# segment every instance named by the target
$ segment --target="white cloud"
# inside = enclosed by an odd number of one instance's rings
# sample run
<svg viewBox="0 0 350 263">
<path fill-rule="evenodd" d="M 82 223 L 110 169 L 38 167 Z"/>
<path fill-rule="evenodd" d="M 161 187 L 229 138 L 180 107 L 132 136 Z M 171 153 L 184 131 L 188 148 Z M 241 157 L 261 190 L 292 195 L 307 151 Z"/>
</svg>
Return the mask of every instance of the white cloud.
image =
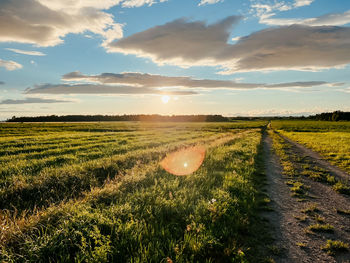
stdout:
<svg viewBox="0 0 350 263">
<path fill-rule="evenodd" d="M 295 0 L 294 2 L 278 1 L 264 0 L 266 1 L 257 0 L 259 1 L 253 0 L 251 0 L 251 13 L 255 14 L 259 19 L 259 22 L 262 23 L 266 24 L 269 19 L 274 16 L 279 12 L 283 12 L 310 5 L 314 0 Z"/>
<path fill-rule="evenodd" d="M 223 2 L 223 0 L 201 0 L 199 4 L 197 5 L 199 6 L 218 3 L 220 2 Z"/>
<path fill-rule="evenodd" d="M 350 27 L 315 26 L 293 25 L 289 26 L 265 29 L 244 37 L 234 44 L 228 44 L 231 29 L 233 25 L 239 21 L 241 17 L 231 16 L 214 24 L 208 25 L 204 22 L 198 21 L 190 21 L 182 19 L 148 29 L 144 31 L 111 43 L 107 47 L 110 52 L 117 52 L 125 54 L 131 54 L 152 59 L 158 65 L 169 64 L 185 67 L 194 66 L 218 66 L 223 69 L 222 74 L 232 74 L 238 72 L 275 70 L 302 70 L 315 71 L 327 68 L 342 67 L 350 62 Z"/>
<path fill-rule="evenodd" d="M 243 112 L 239 112 L 228 114 L 231 116 L 244 116 L 251 117 L 264 116 L 262 117 L 271 116 L 307 116 L 316 114 L 324 112 L 337 110 L 338 109 L 329 110 L 324 108 L 314 107 L 315 108 L 294 109 L 283 109 L 274 108 L 259 110 L 248 110 Z"/>
<path fill-rule="evenodd" d="M 237 41 L 241 39 L 241 37 L 235 37 L 230 40 L 234 41 Z"/>
<path fill-rule="evenodd" d="M 169 1 L 167 0 L 162 0 L 158 1 L 154 0 L 125 0 L 123 1 L 122 2 L 122 7 L 128 7 L 126 8 L 135 7 L 139 7 L 145 5 L 151 6 L 152 5 L 156 3 Z"/>
<path fill-rule="evenodd" d="M 315 1 L 313 0 L 295 0 L 294 6 L 297 7 L 307 6 L 311 4 L 311 3 Z"/>
<path fill-rule="evenodd" d="M 297 19 L 271 18 L 263 19 L 259 22 L 269 25 L 286 25 L 299 24 L 313 26 L 338 26 L 345 25 L 349 23 L 350 23 L 350 10 L 347 11 L 343 13 L 331 13 L 320 16 L 320 17 L 304 19 Z"/>
<path fill-rule="evenodd" d="M 14 61 L 8 60 L 10 61 L 0 59 L 0 67 L 3 67 L 10 71 L 17 70 L 17 69 L 21 69 L 23 66 L 20 64 Z"/>
<path fill-rule="evenodd" d="M 38 51 L 33 51 L 23 50 L 11 48 L 7 48 L 5 49 L 19 54 L 22 54 L 34 56 L 44 56 L 47 55 L 43 53 Z"/>
</svg>

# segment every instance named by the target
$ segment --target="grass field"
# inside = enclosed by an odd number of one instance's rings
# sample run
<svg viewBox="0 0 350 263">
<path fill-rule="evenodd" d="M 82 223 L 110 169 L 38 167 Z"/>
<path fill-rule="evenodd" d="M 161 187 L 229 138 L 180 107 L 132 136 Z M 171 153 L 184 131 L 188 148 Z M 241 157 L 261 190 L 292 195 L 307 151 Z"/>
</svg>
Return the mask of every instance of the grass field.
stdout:
<svg viewBox="0 0 350 263">
<path fill-rule="evenodd" d="M 263 234 L 264 224 L 257 215 L 257 211 L 265 206 L 265 196 L 259 189 L 264 180 L 259 170 L 259 154 L 263 122 L 238 122 L 217 124 L 193 123 L 133 123 L 1 124 L 0 136 L 0 166 L 1 252 L 0 261 L 11 262 L 111 262 L 233 262 L 244 262 L 249 259 L 262 257 L 259 247 L 267 236 Z M 191 145 L 205 145 L 206 155 L 202 166 L 195 173 L 180 177 L 167 173 L 158 164 L 166 154 Z"/>
<path fill-rule="evenodd" d="M 265 188 L 266 179 L 264 175 L 262 141 L 267 121 L 238 121 L 227 123 L 139 123 L 135 122 L 103 123 L 1 123 L 0 131 L 0 262 L 230 262 L 273 262 L 271 255 L 277 255 L 270 233 L 271 225 L 260 215 L 271 210 Z M 310 164 L 297 154 L 289 154 L 290 148 L 281 135 L 285 136 L 318 152 L 337 166 L 349 172 L 350 124 L 306 121 L 273 121 L 268 133 L 273 140 L 274 151 L 279 157 L 283 175 L 289 178 L 287 182 L 292 196 L 302 201 L 308 197 L 309 186 L 305 184 L 305 177 L 329 185 L 336 194 L 348 193 L 347 184 L 328 174 L 322 169 Z M 160 164 L 168 154 L 197 145 L 205 148 L 205 158 L 199 169 L 190 175 L 176 176 L 165 171 Z M 319 215 L 313 224 L 322 223 Z M 338 207 L 341 212 L 346 208 Z M 315 227 L 308 231 L 315 232 Z"/>
<path fill-rule="evenodd" d="M 350 173 L 350 122 L 337 122 L 315 121 L 273 121 L 271 126 L 281 134 L 319 153 L 333 164 Z"/>
</svg>

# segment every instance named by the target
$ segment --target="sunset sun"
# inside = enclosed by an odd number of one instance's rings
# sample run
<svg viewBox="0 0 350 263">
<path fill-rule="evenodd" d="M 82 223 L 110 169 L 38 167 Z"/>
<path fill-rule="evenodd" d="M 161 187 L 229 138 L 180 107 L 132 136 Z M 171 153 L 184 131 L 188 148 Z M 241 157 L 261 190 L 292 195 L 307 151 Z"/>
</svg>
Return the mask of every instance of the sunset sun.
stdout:
<svg viewBox="0 0 350 263">
<path fill-rule="evenodd" d="M 167 104 L 169 102 L 170 98 L 171 97 L 167 95 L 163 95 L 165 96 L 162 96 L 161 101 L 162 99 L 163 104 Z"/>
</svg>

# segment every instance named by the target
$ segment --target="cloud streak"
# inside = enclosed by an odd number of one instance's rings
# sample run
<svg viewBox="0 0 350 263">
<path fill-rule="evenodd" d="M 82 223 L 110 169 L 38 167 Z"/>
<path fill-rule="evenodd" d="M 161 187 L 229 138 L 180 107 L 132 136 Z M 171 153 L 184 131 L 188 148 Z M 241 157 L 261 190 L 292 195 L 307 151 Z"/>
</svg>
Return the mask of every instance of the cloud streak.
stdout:
<svg viewBox="0 0 350 263">
<path fill-rule="evenodd" d="M 292 25 L 265 29 L 241 38 L 234 44 L 228 44 L 231 29 L 242 17 L 231 16 L 214 24 L 209 25 L 201 21 L 191 21 L 184 19 L 176 20 L 163 25 L 157 26 L 111 43 L 107 47 L 110 52 L 116 52 L 126 54 L 133 54 L 140 57 L 149 58 L 159 65 L 170 64 L 183 67 L 198 66 L 218 66 L 223 69 L 222 74 L 232 74 L 237 72 L 283 70 L 302 70 L 315 71 L 328 68 L 344 66 L 350 62 L 350 27 Z"/>
<path fill-rule="evenodd" d="M 281 18 L 261 18 L 259 22 L 264 24 L 271 25 L 275 25 L 284 26 L 296 24 L 311 26 L 341 26 L 350 23 L 350 10 L 347 11 L 343 13 L 333 13 L 325 14 L 325 15 L 314 18 L 302 19 L 295 19 L 291 18 L 287 19 Z"/>
<path fill-rule="evenodd" d="M 34 98 L 27 98 L 23 99 L 7 99 L 0 102 L 0 105 L 8 105 L 27 104 L 31 104 L 48 103 L 65 103 L 70 102 L 72 101 L 60 100 L 52 99 Z"/>
<path fill-rule="evenodd" d="M 109 85 L 87 84 L 44 84 L 40 85 L 37 85 L 33 88 L 25 90 L 24 94 L 107 94 L 130 95 L 155 94 L 164 95 L 192 95 L 197 94 L 197 92 L 191 91 L 187 91 L 183 90 L 178 91 L 162 90 L 145 87 L 139 87 L 121 86 Z"/>
<path fill-rule="evenodd" d="M 160 3 L 168 1 L 169 0 L 158 0 L 160 1 L 152 0 L 126 0 L 122 1 L 119 2 L 122 2 L 122 7 L 130 8 L 135 7 L 140 7 L 144 5 L 146 5 L 150 6 L 157 3 Z"/>
<path fill-rule="evenodd" d="M 6 48 L 6 50 L 8 50 L 18 54 L 21 54 L 33 56 L 45 56 L 47 55 L 41 52 L 37 51 L 35 51 L 23 50 L 11 48 Z"/>
<path fill-rule="evenodd" d="M 65 81 L 88 82 L 93 83 L 121 85 L 127 85 L 128 87 L 145 88 L 163 88 L 168 87 L 194 89 L 192 88 L 203 89 L 246 89 L 269 88 L 304 88 L 325 85 L 336 85 L 339 83 L 330 83 L 323 81 L 306 81 L 271 84 L 261 83 L 242 83 L 229 80 L 196 79 L 182 76 L 174 77 L 141 73 L 131 73 L 129 72 L 117 74 L 111 73 L 103 73 L 99 75 L 85 75 L 79 72 L 72 72 L 65 74 L 62 78 Z"/>
<path fill-rule="evenodd" d="M 197 5 L 199 6 L 206 5 L 215 4 L 221 2 L 223 2 L 223 0 L 201 0 L 199 4 Z"/>
<path fill-rule="evenodd" d="M 0 59 L 0 67 L 4 67 L 6 70 L 11 71 L 15 70 L 20 69 L 23 67 L 22 65 L 14 61 L 8 60 L 10 61 Z"/>
</svg>

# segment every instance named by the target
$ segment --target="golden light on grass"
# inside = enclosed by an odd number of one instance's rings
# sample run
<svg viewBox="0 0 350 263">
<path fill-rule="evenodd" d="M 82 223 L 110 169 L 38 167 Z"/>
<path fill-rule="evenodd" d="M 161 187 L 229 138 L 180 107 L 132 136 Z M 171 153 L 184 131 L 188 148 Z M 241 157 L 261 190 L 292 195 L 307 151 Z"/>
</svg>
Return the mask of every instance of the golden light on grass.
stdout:
<svg viewBox="0 0 350 263">
<path fill-rule="evenodd" d="M 192 147 L 186 148 L 169 154 L 161 161 L 160 165 L 168 172 L 175 175 L 180 176 L 188 175 L 196 171 L 200 167 L 203 162 L 205 155 L 205 151 L 206 153 L 205 147 L 201 146 L 194 146 Z"/>
</svg>

